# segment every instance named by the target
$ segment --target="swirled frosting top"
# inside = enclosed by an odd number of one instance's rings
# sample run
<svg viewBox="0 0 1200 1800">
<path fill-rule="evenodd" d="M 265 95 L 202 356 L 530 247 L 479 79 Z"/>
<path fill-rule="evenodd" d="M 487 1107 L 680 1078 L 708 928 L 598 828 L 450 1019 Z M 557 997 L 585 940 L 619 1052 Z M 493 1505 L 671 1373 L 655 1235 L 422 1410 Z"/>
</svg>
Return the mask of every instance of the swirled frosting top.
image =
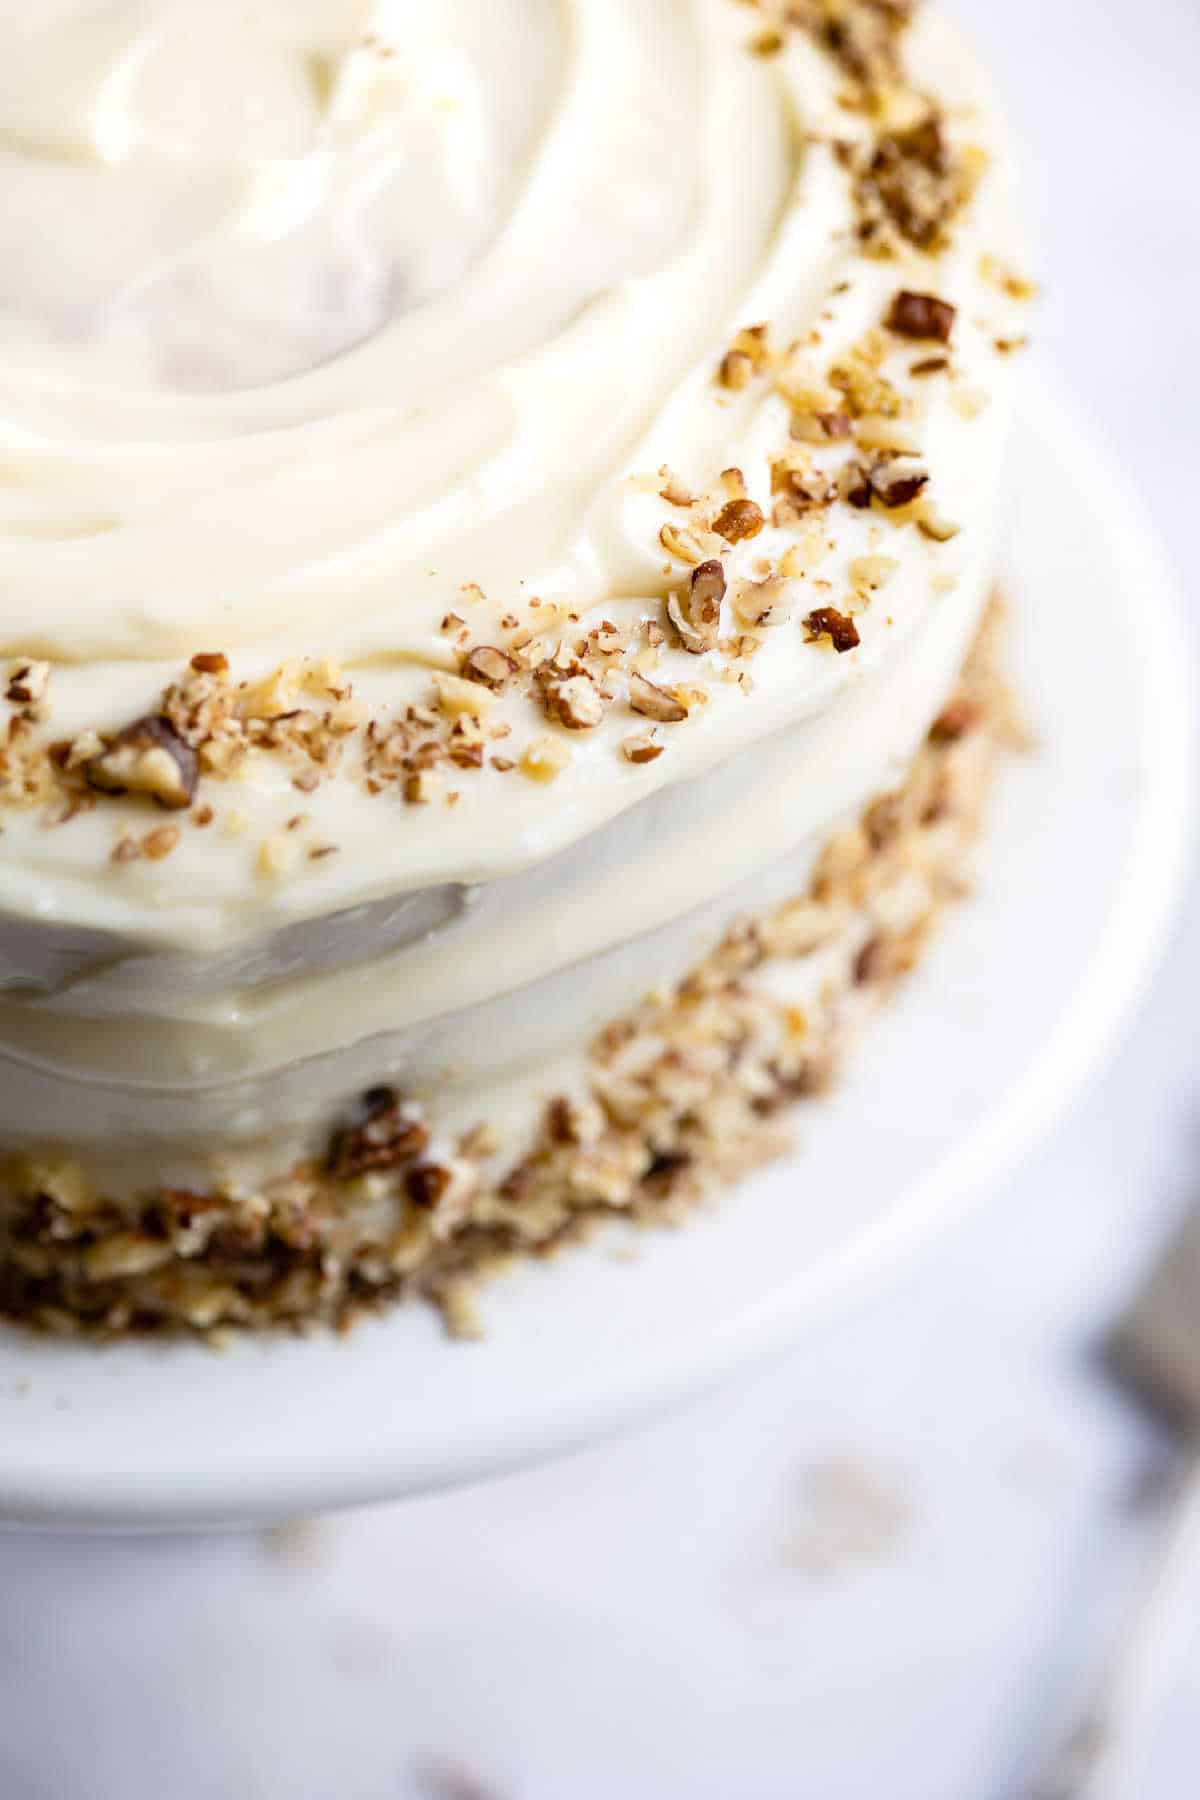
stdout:
<svg viewBox="0 0 1200 1800">
<path fill-rule="evenodd" d="M 0 628 L 7 738 L 0 753 L 0 907 L 150 934 L 211 939 L 441 879 L 472 881 L 547 855 L 641 797 L 818 708 L 890 650 L 988 551 L 1001 367 L 1017 335 L 994 128 L 956 38 L 900 0 L 440 0 L 204 0 L 45 0 L 0 19 Z"/>
</svg>

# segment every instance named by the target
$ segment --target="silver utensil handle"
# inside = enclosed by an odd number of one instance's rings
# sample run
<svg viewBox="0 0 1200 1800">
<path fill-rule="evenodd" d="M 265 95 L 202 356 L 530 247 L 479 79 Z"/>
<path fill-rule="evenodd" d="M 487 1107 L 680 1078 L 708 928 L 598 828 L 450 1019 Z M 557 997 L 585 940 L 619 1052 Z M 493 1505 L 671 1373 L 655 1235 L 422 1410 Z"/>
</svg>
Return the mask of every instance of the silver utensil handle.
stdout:
<svg viewBox="0 0 1200 1800">
<path fill-rule="evenodd" d="M 1154 1734 L 1173 1689 L 1187 1635 L 1195 1627 L 1194 1588 L 1200 1573 L 1200 1449 L 1193 1449 L 1167 1503 L 1167 1515 L 1122 1636 L 1087 1707 L 1046 1771 L 1030 1790 L 1030 1800 L 1125 1800 L 1142 1790 L 1141 1781 L 1152 1749 Z"/>
</svg>

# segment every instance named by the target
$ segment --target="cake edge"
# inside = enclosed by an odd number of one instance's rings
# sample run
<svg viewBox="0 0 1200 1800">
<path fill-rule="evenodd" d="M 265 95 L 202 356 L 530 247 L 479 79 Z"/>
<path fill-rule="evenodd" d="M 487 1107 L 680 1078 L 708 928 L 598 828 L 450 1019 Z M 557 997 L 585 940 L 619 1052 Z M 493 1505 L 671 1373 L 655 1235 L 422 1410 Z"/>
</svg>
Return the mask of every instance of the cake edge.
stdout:
<svg viewBox="0 0 1200 1800">
<path fill-rule="evenodd" d="M 549 1257 L 608 1219 L 675 1225 L 711 1195 L 790 1148 L 792 1105 L 827 1092 L 860 1030 L 916 965 L 944 910 L 971 890 L 971 862 L 1001 754 L 1026 740 L 1003 670 L 1004 601 L 991 602 L 952 693 L 898 786 L 870 802 L 856 824 L 827 840 L 806 892 L 764 914 L 742 917 L 680 981 L 606 1025 L 590 1046 L 586 1092 L 551 1097 L 533 1142 L 514 1163 L 501 1157 L 488 1120 L 459 1140 L 451 1156 L 435 1156 L 421 1111 L 388 1087 L 364 1094 L 357 1114 L 334 1133 L 324 1162 L 303 1161 L 250 1193 L 159 1190 L 143 1195 L 134 1209 L 105 1200 L 78 1162 L 17 1155 L 0 1169 L 0 1317 L 47 1333 L 99 1337 L 183 1333 L 221 1342 L 229 1329 L 349 1329 L 359 1319 L 411 1296 L 433 1301 L 456 1336 L 480 1336 L 477 1287 L 521 1256 Z M 770 987 L 773 976 L 816 955 L 829 967 L 815 1004 L 799 1008 Z"/>
</svg>

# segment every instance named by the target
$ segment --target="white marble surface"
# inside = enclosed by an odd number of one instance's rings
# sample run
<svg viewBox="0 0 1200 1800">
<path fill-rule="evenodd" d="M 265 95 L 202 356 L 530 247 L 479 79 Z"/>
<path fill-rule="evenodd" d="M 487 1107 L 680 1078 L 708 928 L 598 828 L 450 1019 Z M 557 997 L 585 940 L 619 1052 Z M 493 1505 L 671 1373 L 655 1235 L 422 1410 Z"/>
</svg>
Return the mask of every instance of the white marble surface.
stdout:
<svg viewBox="0 0 1200 1800">
<path fill-rule="evenodd" d="M 491 1487 L 337 1521 L 296 1539 L 110 1543 L 13 1536 L 0 1540 L 0 1796 L 12 1800 L 698 1800 L 1011 1800 L 1121 1602 L 1148 1529 L 1135 1497 L 1159 1452 L 1151 1432 L 1107 1391 L 1090 1364 L 1094 1342 L 1178 1210 L 1200 1185 L 1200 1058 L 1193 1016 L 1200 979 L 1200 889 L 1165 971 L 1110 1075 L 997 1203 L 887 1296 L 643 1436 Z M 1112 435 L 1190 578 L 1200 409 L 1200 215 L 1194 197 L 1200 4 L 1187 0 L 1104 8 L 1092 0 L 956 0 L 993 55 L 1029 151 L 1030 197 L 1049 283 L 1039 348 Z M 1191 1800 L 1200 1753 L 1200 1641 L 1167 1716 L 1140 1800 Z"/>
</svg>

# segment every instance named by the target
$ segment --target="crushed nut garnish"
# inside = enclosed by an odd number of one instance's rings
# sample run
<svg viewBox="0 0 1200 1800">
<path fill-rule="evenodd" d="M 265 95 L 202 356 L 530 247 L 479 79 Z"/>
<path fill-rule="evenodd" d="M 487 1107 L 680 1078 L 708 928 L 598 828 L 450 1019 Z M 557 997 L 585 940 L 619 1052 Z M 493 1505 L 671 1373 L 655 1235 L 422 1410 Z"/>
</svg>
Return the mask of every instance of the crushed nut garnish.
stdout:
<svg viewBox="0 0 1200 1800">
<path fill-rule="evenodd" d="M 903 398 L 892 382 L 879 371 L 886 352 L 886 347 L 882 332 L 867 333 L 830 371 L 831 382 L 838 390 L 852 420 L 870 417 L 898 419 L 906 411 Z"/>
<path fill-rule="evenodd" d="M 435 1208 L 449 1189 L 453 1180 L 452 1171 L 443 1165 L 432 1163 L 421 1163 L 411 1168 L 406 1177 L 406 1185 L 409 1197 L 418 1206 L 430 1209 Z"/>
<path fill-rule="evenodd" d="M 688 718 L 687 708 L 673 695 L 638 672 L 634 672 L 629 679 L 629 699 L 632 710 L 659 723 L 678 723 Z"/>
<path fill-rule="evenodd" d="M 929 340 L 946 344 L 950 342 L 957 311 L 953 305 L 933 295 L 901 289 L 893 299 L 885 323 L 889 330 L 910 339 Z"/>
<path fill-rule="evenodd" d="M 664 747 L 655 737 L 652 731 L 630 736 L 622 742 L 622 751 L 627 761 L 637 765 L 643 765 L 656 760 L 662 755 Z"/>
<path fill-rule="evenodd" d="M 865 510 L 871 506 L 873 496 L 872 471 L 856 460 L 842 466 L 838 478 L 838 491 L 841 498 L 854 509 Z"/>
<path fill-rule="evenodd" d="M 429 805 L 437 794 L 440 784 L 439 777 L 427 769 L 414 769 L 405 778 L 403 787 L 404 799 L 410 805 Z"/>
<path fill-rule="evenodd" d="M 769 366 L 771 359 L 767 326 L 761 324 L 741 330 L 719 364 L 717 377 L 720 385 L 728 389 L 737 391 L 746 388 L 756 375 Z"/>
<path fill-rule="evenodd" d="M 729 501 L 721 510 L 713 521 L 712 529 L 728 543 L 736 543 L 755 537 L 764 529 L 766 521 L 761 509 L 754 501 L 742 498 Z"/>
<path fill-rule="evenodd" d="M 928 471 L 922 467 L 908 462 L 889 462 L 873 467 L 870 477 L 872 491 L 886 509 L 895 510 L 909 505 L 923 493 L 930 479 Z"/>
<path fill-rule="evenodd" d="M 828 476 L 780 457 L 771 463 L 771 485 L 774 498 L 773 521 L 778 526 L 797 524 L 804 516 L 825 509 L 836 497 L 837 489 Z"/>
<path fill-rule="evenodd" d="M 726 592 L 726 579 L 723 565 L 719 560 L 711 559 L 697 566 L 693 571 L 686 594 L 672 593 L 668 601 L 668 614 L 686 649 L 693 654 L 700 654 L 714 649 L 719 641 L 721 608 Z"/>
<path fill-rule="evenodd" d="M 837 654 L 844 654 L 856 648 L 861 642 L 858 629 L 852 618 L 832 607 L 823 607 L 814 610 L 803 620 L 812 641 L 816 641 L 828 636 Z"/>
<path fill-rule="evenodd" d="M 697 565 L 709 558 L 722 547 L 719 538 L 707 530 L 695 529 L 668 522 L 660 530 L 660 544 L 670 555 L 687 564 Z"/>
<path fill-rule="evenodd" d="M 51 668 L 50 663 L 27 660 L 19 660 L 10 665 L 7 674 L 7 685 L 5 697 L 10 704 L 24 708 L 37 707 L 45 697 L 50 682 Z"/>
<path fill-rule="evenodd" d="M 543 736 L 530 743 L 521 760 L 521 769 L 532 779 L 545 783 L 553 782 L 565 769 L 571 760 L 570 748 L 559 738 Z"/>
<path fill-rule="evenodd" d="M 259 874 L 269 879 L 275 879 L 289 872 L 294 865 L 296 858 L 295 846 L 285 834 L 277 833 L 266 838 L 259 847 L 256 866 Z"/>
<path fill-rule="evenodd" d="M 149 832 L 142 840 L 141 849 L 142 855 L 152 861 L 162 860 L 171 854 L 181 842 L 181 832 L 177 826 L 163 826 Z"/>
<path fill-rule="evenodd" d="M 854 428 L 856 441 L 860 448 L 895 455 L 917 455 L 920 450 L 920 443 L 913 429 L 904 421 L 881 415 L 869 415 L 858 420 Z"/>
<path fill-rule="evenodd" d="M 932 111 L 910 128 L 880 133 L 864 157 L 851 156 L 860 241 L 870 253 L 891 255 L 898 238 L 931 254 L 945 247 L 948 227 L 972 195 L 980 173 L 977 161 L 952 149 L 939 116 Z"/>
<path fill-rule="evenodd" d="M 785 624 L 792 615 L 791 593 L 787 582 L 776 575 L 757 581 L 742 581 L 735 585 L 732 598 L 732 609 L 739 622 L 751 628 L 776 627 Z"/>
<path fill-rule="evenodd" d="M 481 645 L 472 650 L 464 661 L 462 672 L 465 677 L 493 689 L 500 689 L 517 670 L 519 664 L 503 650 L 493 646 Z"/>
<path fill-rule="evenodd" d="M 961 527 L 943 516 L 927 501 L 923 501 L 916 516 L 919 529 L 928 538 L 937 542 L 947 542 L 959 535 Z"/>
<path fill-rule="evenodd" d="M 198 770 L 195 752 L 175 731 L 168 719 L 160 715 L 143 718 L 119 733 L 109 746 L 86 762 L 83 769 L 89 785 L 100 791 L 117 795 L 126 793 L 145 794 L 167 809 L 180 809 L 189 806 L 196 790 Z"/>
<path fill-rule="evenodd" d="M 400 1095 L 391 1087 L 376 1087 L 363 1096 L 356 1118 L 334 1136 L 328 1161 L 329 1172 L 336 1180 L 347 1181 L 374 1171 L 387 1170 L 413 1161 L 422 1154 L 429 1142 L 429 1130 L 404 1103 Z"/>
<path fill-rule="evenodd" d="M 602 722 L 604 715 L 604 702 L 599 688 L 589 675 L 582 673 L 560 680 L 551 680 L 543 684 L 547 714 L 566 728 L 575 731 L 593 729 Z"/>
<path fill-rule="evenodd" d="M 659 490 L 660 496 L 670 504 L 685 508 L 689 508 L 695 504 L 696 497 L 690 490 L 665 464 L 659 471 L 660 486 Z"/>
<path fill-rule="evenodd" d="M 478 681 L 438 672 L 434 674 L 433 680 L 441 710 L 452 718 L 464 715 L 479 718 L 490 703 L 488 694 Z"/>
</svg>

